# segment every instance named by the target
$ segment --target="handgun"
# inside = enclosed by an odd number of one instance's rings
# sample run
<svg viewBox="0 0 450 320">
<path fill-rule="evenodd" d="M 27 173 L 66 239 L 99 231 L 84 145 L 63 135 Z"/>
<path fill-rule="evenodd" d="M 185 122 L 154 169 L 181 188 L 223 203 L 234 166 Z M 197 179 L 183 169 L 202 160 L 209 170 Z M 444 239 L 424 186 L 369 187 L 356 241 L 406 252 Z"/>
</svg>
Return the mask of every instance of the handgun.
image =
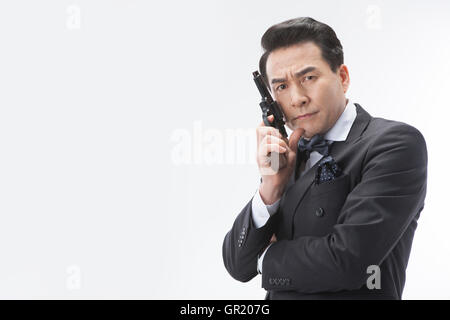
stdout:
<svg viewBox="0 0 450 320">
<path fill-rule="evenodd" d="M 283 137 L 287 138 L 287 133 L 284 127 L 285 123 L 282 112 L 277 102 L 273 99 L 268 90 L 259 72 L 255 71 L 253 74 L 255 83 L 262 97 L 262 100 L 259 105 L 260 105 L 262 112 L 262 116 L 265 126 L 271 126 L 279 130 Z M 271 124 L 268 119 L 270 115 L 274 115 L 274 120 Z"/>
</svg>

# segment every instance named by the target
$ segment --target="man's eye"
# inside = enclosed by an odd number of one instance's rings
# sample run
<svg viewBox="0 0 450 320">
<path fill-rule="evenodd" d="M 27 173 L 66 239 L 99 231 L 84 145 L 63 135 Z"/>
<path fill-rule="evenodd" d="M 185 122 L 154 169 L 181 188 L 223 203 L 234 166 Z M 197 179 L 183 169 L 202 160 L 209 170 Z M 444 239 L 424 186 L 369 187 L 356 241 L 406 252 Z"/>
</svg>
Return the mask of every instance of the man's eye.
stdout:
<svg viewBox="0 0 450 320">
<path fill-rule="evenodd" d="M 279 91 L 280 90 L 282 90 L 286 88 L 287 87 L 283 84 L 280 85 L 275 89 Z"/>
<path fill-rule="evenodd" d="M 308 75 L 310 76 L 304 76 L 306 77 L 302 78 L 301 83 L 304 84 L 305 84 L 314 80 L 315 80 L 316 76 L 312 75 Z"/>
</svg>

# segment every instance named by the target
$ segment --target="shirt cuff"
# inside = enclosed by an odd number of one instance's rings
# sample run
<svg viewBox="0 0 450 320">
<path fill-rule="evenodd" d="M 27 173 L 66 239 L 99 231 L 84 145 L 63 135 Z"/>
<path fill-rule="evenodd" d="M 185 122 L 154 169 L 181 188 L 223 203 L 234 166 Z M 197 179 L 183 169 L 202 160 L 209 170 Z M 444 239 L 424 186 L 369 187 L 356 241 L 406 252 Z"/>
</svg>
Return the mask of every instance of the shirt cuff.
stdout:
<svg viewBox="0 0 450 320">
<path fill-rule="evenodd" d="M 274 203 L 270 205 L 264 204 L 259 192 L 259 188 L 258 188 L 252 200 L 252 217 L 255 227 L 259 228 L 265 225 L 267 221 L 270 217 L 272 215 L 278 210 L 279 206 L 280 199 Z"/>
<path fill-rule="evenodd" d="M 257 266 L 257 270 L 259 274 L 262 274 L 262 270 L 263 260 L 266 253 L 269 248 L 273 243 L 274 242 L 270 243 L 268 247 L 267 247 L 263 253 L 258 259 Z"/>
</svg>

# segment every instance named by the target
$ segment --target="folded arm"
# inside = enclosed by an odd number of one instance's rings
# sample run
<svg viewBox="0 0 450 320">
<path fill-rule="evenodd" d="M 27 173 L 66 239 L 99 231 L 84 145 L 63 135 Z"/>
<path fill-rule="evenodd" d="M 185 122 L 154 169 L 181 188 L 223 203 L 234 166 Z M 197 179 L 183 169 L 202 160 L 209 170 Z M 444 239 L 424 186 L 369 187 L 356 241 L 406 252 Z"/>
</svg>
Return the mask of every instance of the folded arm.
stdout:
<svg viewBox="0 0 450 320">
<path fill-rule="evenodd" d="M 322 237 L 305 236 L 292 240 L 280 240 L 271 245 L 264 256 L 262 286 L 268 290 L 294 290 L 306 293 L 359 289 L 364 284 L 367 278 L 366 270 L 369 265 L 379 265 L 395 246 L 410 223 L 423 207 L 426 190 L 427 166 L 427 153 L 425 141 L 420 133 L 412 127 L 405 125 L 400 125 L 389 129 L 373 142 L 369 148 L 365 158 L 360 182 L 349 194 L 341 210 L 332 232 Z M 289 285 L 279 286 L 270 282 L 270 278 L 290 278 Z"/>
</svg>

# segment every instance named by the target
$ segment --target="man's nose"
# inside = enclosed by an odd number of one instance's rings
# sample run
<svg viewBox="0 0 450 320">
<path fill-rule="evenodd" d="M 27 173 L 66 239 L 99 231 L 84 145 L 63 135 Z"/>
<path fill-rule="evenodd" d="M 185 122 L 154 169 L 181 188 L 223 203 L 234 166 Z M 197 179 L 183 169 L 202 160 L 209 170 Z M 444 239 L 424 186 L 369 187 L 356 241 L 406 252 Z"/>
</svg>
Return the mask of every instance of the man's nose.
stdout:
<svg viewBox="0 0 450 320">
<path fill-rule="evenodd" d="M 294 89 L 293 87 L 290 93 L 291 95 L 291 106 L 295 108 L 296 107 L 302 107 L 306 106 L 309 100 L 305 93 L 301 88 L 295 87 Z"/>
</svg>

